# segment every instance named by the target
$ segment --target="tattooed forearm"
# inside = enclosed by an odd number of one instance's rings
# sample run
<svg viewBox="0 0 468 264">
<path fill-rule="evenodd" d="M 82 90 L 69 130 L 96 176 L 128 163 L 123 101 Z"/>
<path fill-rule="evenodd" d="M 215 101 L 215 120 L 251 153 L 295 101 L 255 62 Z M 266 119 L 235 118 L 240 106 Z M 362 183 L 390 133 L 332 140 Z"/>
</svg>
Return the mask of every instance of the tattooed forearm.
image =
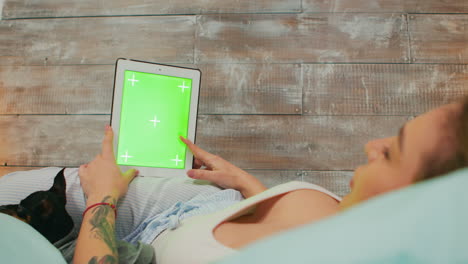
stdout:
<svg viewBox="0 0 468 264">
<path fill-rule="evenodd" d="M 117 253 L 117 248 L 114 231 L 114 223 L 110 224 L 107 218 L 111 213 L 112 217 L 114 213 L 112 208 L 108 206 L 99 206 L 93 209 L 93 213 L 94 213 L 89 222 L 92 226 L 91 231 L 95 238 L 103 240 L 106 244 L 111 250 L 113 254 Z M 108 203 L 116 204 L 116 200 L 108 196 L 101 201 Z M 112 263 L 110 262 L 101 262 L 101 261 L 97 263 Z"/>
<path fill-rule="evenodd" d="M 107 256 L 104 256 L 99 259 L 96 256 L 92 258 L 89 262 L 89 264 L 111 264 L 118 263 L 117 259 L 113 256 L 109 255 L 105 255 Z"/>
</svg>

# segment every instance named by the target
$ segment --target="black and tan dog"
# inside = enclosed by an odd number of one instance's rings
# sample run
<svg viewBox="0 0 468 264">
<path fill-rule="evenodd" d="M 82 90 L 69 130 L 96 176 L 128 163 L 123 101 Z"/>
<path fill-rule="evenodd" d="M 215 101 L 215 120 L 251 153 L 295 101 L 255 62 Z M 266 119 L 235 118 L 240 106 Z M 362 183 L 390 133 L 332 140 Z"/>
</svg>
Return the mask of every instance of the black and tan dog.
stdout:
<svg viewBox="0 0 468 264">
<path fill-rule="evenodd" d="M 5 213 L 29 224 L 45 237 L 52 243 L 53 243 L 68 235 L 73 228 L 74 224 L 72 219 L 65 209 L 66 199 L 66 192 L 65 194 L 66 184 L 64 174 L 64 169 L 62 169 L 56 176 L 52 187 L 46 191 L 38 191 L 31 194 L 17 204 L 15 204 L 0 206 L 0 213 Z"/>
</svg>

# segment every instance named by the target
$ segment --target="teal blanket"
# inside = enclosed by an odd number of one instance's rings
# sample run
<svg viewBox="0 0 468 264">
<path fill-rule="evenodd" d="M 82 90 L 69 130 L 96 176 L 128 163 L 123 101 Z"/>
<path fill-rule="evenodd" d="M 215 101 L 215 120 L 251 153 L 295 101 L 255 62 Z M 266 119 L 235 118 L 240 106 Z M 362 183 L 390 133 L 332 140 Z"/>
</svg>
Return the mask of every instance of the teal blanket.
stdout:
<svg viewBox="0 0 468 264">
<path fill-rule="evenodd" d="M 351 264 L 382 263 L 417 264 L 468 263 L 468 169 L 463 169 L 445 176 L 416 184 L 410 187 L 375 198 L 341 214 L 317 223 L 301 227 L 258 242 L 219 263 L 219 264 L 300 263 L 342 263 Z"/>
</svg>

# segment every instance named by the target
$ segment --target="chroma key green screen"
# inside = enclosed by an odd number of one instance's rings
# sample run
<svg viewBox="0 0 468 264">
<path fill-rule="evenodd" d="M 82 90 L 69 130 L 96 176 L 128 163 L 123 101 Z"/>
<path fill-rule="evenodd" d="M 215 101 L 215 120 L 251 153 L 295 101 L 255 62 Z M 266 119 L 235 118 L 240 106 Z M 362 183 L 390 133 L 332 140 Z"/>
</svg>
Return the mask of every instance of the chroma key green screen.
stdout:
<svg viewBox="0 0 468 264">
<path fill-rule="evenodd" d="M 179 136 L 187 137 L 191 94 L 192 80 L 190 79 L 131 71 L 125 71 L 123 88 L 119 137 L 116 155 L 118 165 L 184 169 L 187 146 L 180 140 Z"/>
</svg>

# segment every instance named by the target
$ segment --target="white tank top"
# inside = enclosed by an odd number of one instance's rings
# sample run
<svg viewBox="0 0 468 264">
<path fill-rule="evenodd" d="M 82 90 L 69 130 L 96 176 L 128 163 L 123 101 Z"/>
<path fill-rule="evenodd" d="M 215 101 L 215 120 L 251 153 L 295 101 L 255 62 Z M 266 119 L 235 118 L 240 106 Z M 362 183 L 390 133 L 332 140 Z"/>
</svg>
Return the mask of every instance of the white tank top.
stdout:
<svg viewBox="0 0 468 264">
<path fill-rule="evenodd" d="M 294 181 L 283 184 L 274 187 L 222 210 L 211 214 L 205 215 L 195 216 L 181 221 L 180 226 L 172 231 L 168 229 L 163 232 L 153 241 L 152 245 L 155 250 L 155 259 L 157 264 L 199 264 L 212 262 L 224 257 L 237 251 L 236 250 L 225 246 L 216 240 L 213 234 L 214 228 L 224 221 L 229 221 L 245 214 L 251 210 L 257 203 L 281 194 L 300 189 L 310 189 L 322 192 L 341 202 L 341 198 L 327 190 L 317 185 L 305 182 Z"/>
</svg>

